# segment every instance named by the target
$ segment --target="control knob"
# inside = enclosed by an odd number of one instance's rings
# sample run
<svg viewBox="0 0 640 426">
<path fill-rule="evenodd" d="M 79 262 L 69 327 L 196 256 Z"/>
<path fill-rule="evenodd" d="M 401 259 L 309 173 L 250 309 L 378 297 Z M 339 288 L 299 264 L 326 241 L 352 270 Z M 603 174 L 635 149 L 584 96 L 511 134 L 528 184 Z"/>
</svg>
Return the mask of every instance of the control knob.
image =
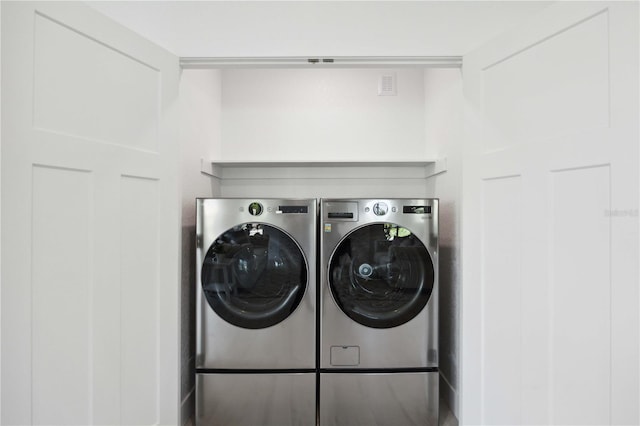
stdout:
<svg viewBox="0 0 640 426">
<path fill-rule="evenodd" d="M 374 214 L 378 216 L 382 216 L 386 214 L 388 211 L 388 207 L 386 203 L 383 202 L 379 202 L 374 204 L 373 209 Z"/>
</svg>

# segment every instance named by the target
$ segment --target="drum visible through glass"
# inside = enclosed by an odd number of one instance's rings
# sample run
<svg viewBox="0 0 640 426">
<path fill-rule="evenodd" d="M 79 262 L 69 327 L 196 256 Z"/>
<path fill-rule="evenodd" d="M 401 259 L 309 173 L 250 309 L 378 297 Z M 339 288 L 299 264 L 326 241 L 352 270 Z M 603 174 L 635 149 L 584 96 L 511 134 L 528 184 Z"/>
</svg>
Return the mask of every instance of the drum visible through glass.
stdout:
<svg viewBox="0 0 640 426">
<path fill-rule="evenodd" d="M 375 223 L 358 228 L 347 235 L 341 240 L 331 257 L 328 278 L 330 287 L 334 300 L 343 312 L 356 322 L 372 328 L 391 328 L 405 323 L 417 316 L 427 303 L 433 290 L 434 276 L 434 267 L 430 256 L 424 245 L 410 230 L 393 223 Z"/>
<path fill-rule="evenodd" d="M 292 237 L 276 227 L 260 223 L 244 223 L 228 230 L 216 238 L 205 256 L 202 267 L 202 286 L 207 301 L 211 307 L 221 318 L 236 326 L 252 329 L 266 328 L 281 322 L 294 312 L 302 299 L 307 285 L 308 277 L 307 263 L 301 250 Z"/>
</svg>

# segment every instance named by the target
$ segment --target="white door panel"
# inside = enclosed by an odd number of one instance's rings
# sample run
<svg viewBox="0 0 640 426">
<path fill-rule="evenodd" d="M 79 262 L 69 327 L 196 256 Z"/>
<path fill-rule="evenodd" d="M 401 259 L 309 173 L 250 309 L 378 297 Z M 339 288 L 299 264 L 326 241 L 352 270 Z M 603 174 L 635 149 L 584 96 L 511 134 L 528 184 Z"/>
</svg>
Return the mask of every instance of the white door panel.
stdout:
<svg viewBox="0 0 640 426">
<path fill-rule="evenodd" d="M 10 2 L 2 4 L 2 347 L 2 424 L 177 424 L 179 416 L 179 233 L 178 150 L 175 125 L 179 69 L 177 58 L 77 2 Z"/>
<path fill-rule="evenodd" d="M 638 3 L 561 2 L 550 6 L 526 23 L 463 58 L 467 121 L 463 197 L 462 393 L 461 421 L 465 424 L 639 424 L 639 376 L 638 205 Z"/>
</svg>

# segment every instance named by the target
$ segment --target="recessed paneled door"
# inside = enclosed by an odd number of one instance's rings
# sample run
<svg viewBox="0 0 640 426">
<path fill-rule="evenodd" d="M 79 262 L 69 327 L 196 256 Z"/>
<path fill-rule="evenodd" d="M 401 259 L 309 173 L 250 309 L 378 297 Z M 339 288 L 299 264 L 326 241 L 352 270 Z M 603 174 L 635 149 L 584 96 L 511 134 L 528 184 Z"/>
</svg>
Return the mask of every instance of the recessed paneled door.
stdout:
<svg viewBox="0 0 640 426">
<path fill-rule="evenodd" d="M 178 314 L 179 238 L 178 156 L 172 114 L 177 99 L 178 59 L 80 3 L 10 2 L 2 6 L 2 424 L 178 424 L 179 354 Z"/>
<path fill-rule="evenodd" d="M 559 2 L 548 7 L 528 22 L 464 57 L 464 87 L 467 104 L 467 144 L 464 164 L 462 340 L 462 423 L 472 424 L 639 424 L 639 381 L 638 204 L 638 3 Z"/>
</svg>

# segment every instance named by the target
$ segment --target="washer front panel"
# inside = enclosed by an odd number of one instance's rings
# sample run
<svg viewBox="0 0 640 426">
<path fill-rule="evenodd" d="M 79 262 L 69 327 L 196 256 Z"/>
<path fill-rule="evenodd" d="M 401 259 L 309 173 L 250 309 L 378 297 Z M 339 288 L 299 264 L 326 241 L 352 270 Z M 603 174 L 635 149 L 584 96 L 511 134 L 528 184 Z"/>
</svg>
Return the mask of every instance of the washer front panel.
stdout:
<svg viewBox="0 0 640 426">
<path fill-rule="evenodd" d="M 438 297 L 438 199 L 322 199 L 321 203 L 320 228 L 320 368 L 380 369 L 438 367 L 437 301 Z"/>
</svg>

